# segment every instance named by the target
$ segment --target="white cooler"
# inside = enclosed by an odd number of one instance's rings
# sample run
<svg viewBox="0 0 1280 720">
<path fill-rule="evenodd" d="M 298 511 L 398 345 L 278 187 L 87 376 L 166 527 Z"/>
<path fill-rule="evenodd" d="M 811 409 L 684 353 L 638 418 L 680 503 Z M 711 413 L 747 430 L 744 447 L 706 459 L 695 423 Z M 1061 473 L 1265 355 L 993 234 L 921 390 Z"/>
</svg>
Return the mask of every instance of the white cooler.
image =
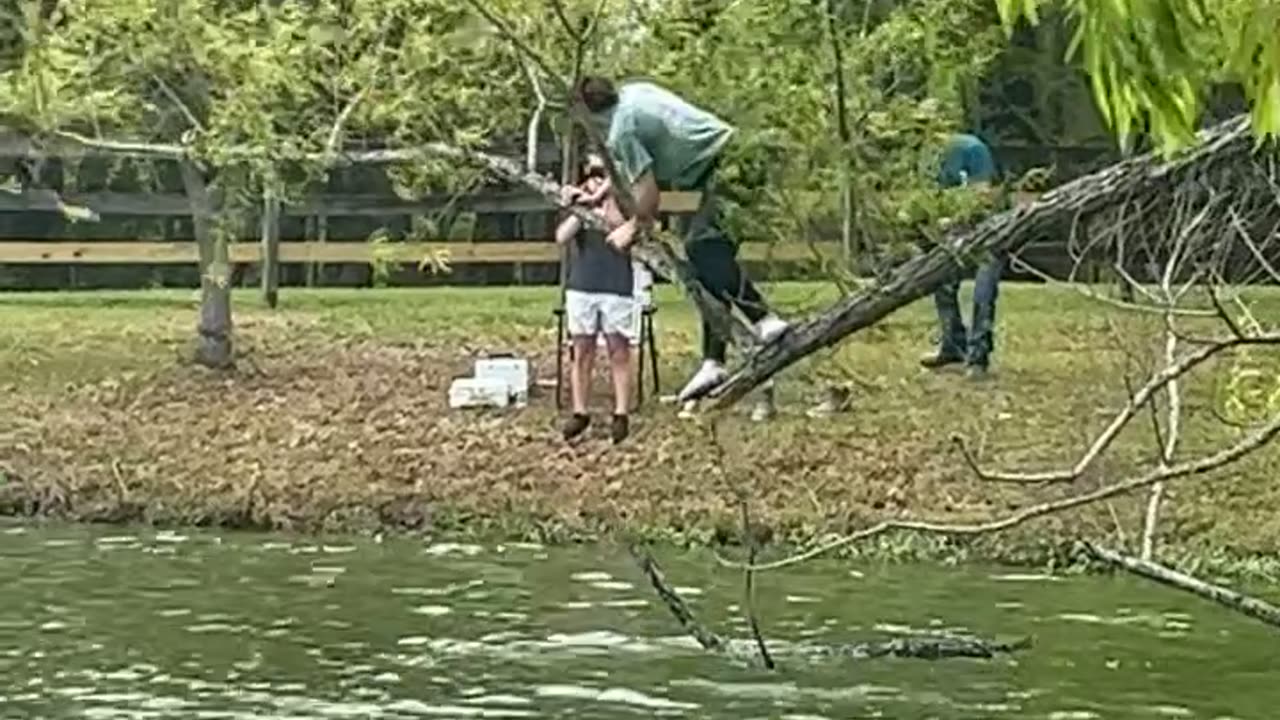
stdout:
<svg viewBox="0 0 1280 720">
<path fill-rule="evenodd" d="M 527 406 L 532 378 L 532 370 L 528 359 L 509 357 L 482 358 L 476 361 L 474 374 L 475 380 L 493 381 L 505 383 L 513 403 L 518 407 Z"/>
<path fill-rule="evenodd" d="M 512 403 L 512 396 L 509 385 L 503 379 L 469 377 L 455 379 L 449 389 L 449 404 L 451 408 L 506 408 Z"/>
</svg>

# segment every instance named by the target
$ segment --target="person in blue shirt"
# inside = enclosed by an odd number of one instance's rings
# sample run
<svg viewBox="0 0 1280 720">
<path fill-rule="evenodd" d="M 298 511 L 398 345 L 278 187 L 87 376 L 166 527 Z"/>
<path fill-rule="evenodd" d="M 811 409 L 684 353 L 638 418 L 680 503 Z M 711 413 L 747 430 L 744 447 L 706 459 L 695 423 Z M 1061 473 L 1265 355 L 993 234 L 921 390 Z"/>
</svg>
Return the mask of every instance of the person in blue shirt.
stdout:
<svg viewBox="0 0 1280 720">
<path fill-rule="evenodd" d="M 995 315 L 999 281 L 1004 265 L 1004 256 L 987 258 L 977 268 L 974 284 L 973 311 L 970 327 L 966 329 L 958 302 L 959 278 L 940 287 L 933 295 L 939 321 L 940 337 L 938 349 L 921 360 L 923 366 L 931 370 L 964 363 L 971 377 L 979 378 L 987 376 L 993 345 Z M 999 180 L 999 172 L 991 150 L 981 139 L 971 134 L 958 134 L 951 137 L 945 146 L 936 180 L 944 188 L 966 187 L 984 193 L 994 192 Z"/>
<path fill-rule="evenodd" d="M 752 322 L 757 337 L 766 344 L 779 338 L 791 326 L 772 311 L 737 261 L 737 246 L 724 229 L 718 200 L 716 172 L 722 153 L 736 129 L 715 116 L 652 82 L 634 81 L 615 85 L 605 77 L 587 76 L 574 89 L 606 139 L 607 149 L 624 180 L 630 185 L 637 204 L 637 215 L 617 226 L 608 236 L 608 242 L 621 250 L 630 246 L 640 229 L 649 226 L 657 216 L 661 191 L 690 191 L 702 193 L 699 207 L 693 216 L 684 241 L 687 256 L 698 280 L 719 300 L 738 309 Z M 678 394 L 681 401 L 696 397 L 722 383 L 727 377 L 726 362 L 727 344 L 703 318 L 702 329 L 702 365 Z"/>
</svg>

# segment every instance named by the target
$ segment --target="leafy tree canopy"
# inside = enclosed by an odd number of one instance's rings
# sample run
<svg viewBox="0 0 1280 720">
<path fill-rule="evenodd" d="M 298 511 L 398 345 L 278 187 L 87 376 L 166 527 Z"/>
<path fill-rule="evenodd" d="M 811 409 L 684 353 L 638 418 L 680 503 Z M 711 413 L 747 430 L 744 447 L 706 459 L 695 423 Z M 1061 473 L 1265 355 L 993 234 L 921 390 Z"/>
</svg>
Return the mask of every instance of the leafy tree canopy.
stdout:
<svg viewBox="0 0 1280 720">
<path fill-rule="evenodd" d="M 1022 19 L 1037 23 L 1042 13 L 1056 3 L 1068 11 L 1076 24 L 1071 53 L 1079 54 L 1090 77 L 1097 104 L 1125 146 L 1138 134 L 1149 134 L 1158 146 L 1170 151 L 1193 143 L 1206 99 L 1215 87 L 1225 84 L 1241 86 L 1250 103 L 1254 130 L 1261 137 L 1275 137 L 1280 131 L 1280 0 L 1057 0 L 996 0 L 1004 25 L 1011 30 Z"/>
</svg>

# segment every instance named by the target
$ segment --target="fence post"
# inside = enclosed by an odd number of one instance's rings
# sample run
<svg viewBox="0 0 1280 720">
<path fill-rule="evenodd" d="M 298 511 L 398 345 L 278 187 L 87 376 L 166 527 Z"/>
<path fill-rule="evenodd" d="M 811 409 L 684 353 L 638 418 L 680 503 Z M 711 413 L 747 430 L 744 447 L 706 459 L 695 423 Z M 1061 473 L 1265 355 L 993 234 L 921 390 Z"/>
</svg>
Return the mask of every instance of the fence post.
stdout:
<svg viewBox="0 0 1280 720">
<path fill-rule="evenodd" d="M 277 307 L 278 301 L 279 271 L 279 233 L 280 203 L 269 188 L 264 191 L 261 225 L 261 278 L 263 295 L 268 306 L 273 309 Z"/>
</svg>

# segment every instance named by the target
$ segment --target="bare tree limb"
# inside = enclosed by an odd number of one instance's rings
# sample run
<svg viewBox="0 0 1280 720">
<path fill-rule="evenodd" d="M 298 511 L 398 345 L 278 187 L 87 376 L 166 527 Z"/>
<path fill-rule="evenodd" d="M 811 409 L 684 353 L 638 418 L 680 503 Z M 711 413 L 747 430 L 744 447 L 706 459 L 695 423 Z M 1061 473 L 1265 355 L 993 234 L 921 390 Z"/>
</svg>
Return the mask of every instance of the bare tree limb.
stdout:
<svg viewBox="0 0 1280 720">
<path fill-rule="evenodd" d="M 1280 414 L 1276 416 L 1231 446 L 1213 453 L 1167 467 L 1157 468 L 1112 484 L 1057 500 L 1040 503 L 1006 515 L 981 522 L 968 524 L 926 520 L 887 520 L 780 560 L 753 566 L 757 572 L 793 566 L 857 542 L 895 531 L 907 531 L 960 536 L 976 536 L 1003 531 L 1042 517 L 1095 503 L 1151 486 L 1158 482 L 1205 474 L 1228 466 L 1270 442 L 1280 433 Z M 718 562 L 728 567 L 743 569 L 743 564 L 718 556 Z"/>
<path fill-rule="evenodd" d="M 1081 543 L 1090 556 L 1147 579 L 1194 594 L 1274 627 L 1280 627 L 1280 608 L 1266 602 L 1220 586 L 1214 585 L 1149 561 L 1127 556 L 1115 551 L 1096 546 L 1089 543 Z"/>
<path fill-rule="evenodd" d="M 153 72 L 151 76 L 164 95 L 170 100 L 183 115 L 190 125 L 195 129 L 203 133 L 205 128 L 189 107 L 177 94 L 168 83 L 159 76 Z"/>
<path fill-rule="evenodd" d="M 1166 310 L 1157 306 L 1121 300 L 1104 296 L 1090 290 L 1085 286 L 1076 282 L 1065 282 L 1055 278 L 1019 257 L 1015 256 L 1010 259 L 1013 268 L 1026 272 L 1047 284 L 1068 288 L 1086 298 L 1118 309 L 1149 314 L 1164 314 Z M 1176 308 L 1175 313 L 1182 316 L 1203 317 L 1215 317 L 1217 312 L 1206 309 Z"/>
<path fill-rule="evenodd" d="M 539 129 L 546 106 L 547 100 L 535 71 L 527 61 L 521 63 L 524 70 L 537 99 L 537 104 L 528 123 L 526 143 L 526 170 L 531 173 L 537 172 L 537 154 L 539 135 Z"/>
<path fill-rule="evenodd" d="M 344 106 L 337 116 L 331 128 L 325 147 L 327 152 L 332 153 L 337 151 L 346 124 L 358 105 L 366 96 L 369 88 L 366 86 L 352 96 Z"/>
<path fill-rule="evenodd" d="M 1273 282 L 1280 282 L 1280 272 L 1268 260 L 1253 241 L 1251 235 L 1236 211 L 1233 207 L 1230 211 L 1232 225 L 1239 238 L 1254 257 L 1260 266 L 1271 278 Z"/>
<path fill-rule="evenodd" d="M 1170 383 L 1224 350 L 1247 345 L 1269 345 L 1280 344 L 1280 331 L 1253 336 L 1224 338 L 1186 354 L 1150 377 L 1147 383 L 1135 393 L 1123 409 L 1119 412 L 1074 465 L 1067 469 L 1039 472 L 1003 472 L 983 470 L 961 436 L 953 436 L 952 440 L 962 454 L 966 463 L 981 480 L 995 482 L 1040 484 L 1072 482 L 1081 477 L 1114 440 L 1140 409 L 1148 403 L 1154 394 Z"/>
<path fill-rule="evenodd" d="M 574 27 L 568 16 L 561 0 L 549 0 L 554 12 L 564 28 L 568 36 L 575 40 L 581 41 L 582 35 L 578 28 Z"/>
<path fill-rule="evenodd" d="M 1177 363 L 1178 338 L 1173 311 L 1176 307 L 1181 293 L 1175 293 L 1173 286 L 1174 275 L 1188 236 L 1206 218 L 1211 205 L 1207 205 L 1186 227 L 1186 231 L 1179 233 L 1173 251 L 1173 256 L 1167 261 L 1161 282 L 1161 287 L 1168 311 L 1164 319 L 1165 328 L 1164 361 L 1166 367 Z M 1159 447 L 1159 466 L 1166 469 L 1171 464 L 1180 438 L 1181 418 L 1181 395 L 1179 378 L 1173 378 L 1166 385 L 1167 408 L 1164 437 L 1156 436 Z M 1140 555 L 1144 561 L 1151 561 L 1153 554 L 1158 516 L 1165 489 L 1163 481 L 1152 485 L 1145 513 Z M 1230 325 L 1234 334 L 1237 329 Z"/>
<path fill-rule="evenodd" d="M 283 155 L 282 159 L 305 160 L 339 165 L 347 163 L 390 164 L 416 161 L 429 157 L 442 157 L 481 165 L 491 172 L 523 184 L 541 194 L 551 205 L 568 210 L 592 229 L 608 233 L 612 228 L 600 214 L 578 205 L 564 203 L 560 195 L 560 185 L 544 176 L 526 171 L 520 164 L 499 156 L 442 143 L 429 143 L 413 148 L 356 151 L 348 151 L 336 154 L 320 153 L 296 153 Z M 660 274 L 681 281 L 706 318 L 722 333 L 744 347 L 750 347 L 757 342 L 745 323 L 709 293 L 696 278 L 686 260 L 678 256 L 666 242 L 640 242 L 632 248 L 633 254 Z M 78 147 L 125 155 L 185 160 L 193 155 L 192 149 L 182 145 L 94 139 L 69 131 L 59 131 L 56 136 Z M 224 148 L 224 156 L 238 160 L 246 160 L 271 154 L 265 149 L 246 147 Z M 605 152 L 606 165 L 613 166 Z"/>
</svg>

